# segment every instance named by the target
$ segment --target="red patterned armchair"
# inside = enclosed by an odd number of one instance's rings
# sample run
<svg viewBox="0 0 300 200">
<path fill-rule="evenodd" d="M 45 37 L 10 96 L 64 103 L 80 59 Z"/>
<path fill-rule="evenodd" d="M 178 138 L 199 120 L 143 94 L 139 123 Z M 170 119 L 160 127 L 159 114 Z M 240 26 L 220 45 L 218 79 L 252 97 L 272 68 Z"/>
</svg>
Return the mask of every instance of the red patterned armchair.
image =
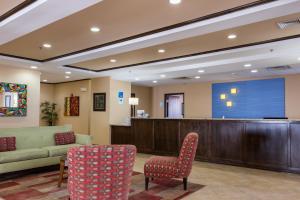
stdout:
<svg viewBox="0 0 300 200">
<path fill-rule="evenodd" d="M 68 188 L 71 200 L 127 200 L 130 188 L 131 179 L 136 152 L 136 147 L 131 145 L 113 145 L 109 146 L 84 146 L 71 148 L 68 152 L 68 163 L 69 167 Z"/>
<path fill-rule="evenodd" d="M 194 160 L 197 148 L 198 142 L 198 133 L 189 133 L 185 138 L 182 145 L 180 153 L 178 158 L 176 157 L 154 156 L 149 159 L 144 165 L 145 183 L 145 189 L 148 190 L 149 178 L 153 179 L 156 178 L 183 178 L 184 190 L 188 189 L 187 188 L 187 179 L 191 171 L 192 167 L 192 163 Z"/>
</svg>

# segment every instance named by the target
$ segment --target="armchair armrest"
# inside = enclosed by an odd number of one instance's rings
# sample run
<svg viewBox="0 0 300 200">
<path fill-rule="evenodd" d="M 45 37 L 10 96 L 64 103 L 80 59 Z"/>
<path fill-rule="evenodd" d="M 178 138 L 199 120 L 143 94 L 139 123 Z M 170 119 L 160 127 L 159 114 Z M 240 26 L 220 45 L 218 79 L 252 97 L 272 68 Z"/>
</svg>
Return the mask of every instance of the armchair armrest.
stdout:
<svg viewBox="0 0 300 200">
<path fill-rule="evenodd" d="M 91 145 L 92 143 L 92 139 L 90 135 L 79 134 L 75 134 L 76 136 L 76 143 L 78 144 L 87 145 Z"/>
</svg>

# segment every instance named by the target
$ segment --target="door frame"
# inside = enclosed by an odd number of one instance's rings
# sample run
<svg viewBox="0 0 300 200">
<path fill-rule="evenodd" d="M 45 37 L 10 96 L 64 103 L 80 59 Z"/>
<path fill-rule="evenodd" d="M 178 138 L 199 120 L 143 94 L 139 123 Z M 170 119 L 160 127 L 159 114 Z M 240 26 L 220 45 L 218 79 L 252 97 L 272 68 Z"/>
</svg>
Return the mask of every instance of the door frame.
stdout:
<svg viewBox="0 0 300 200">
<path fill-rule="evenodd" d="M 183 93 L 167 93 L 165 94 L 164 95 L 164 117 L 167 118 L 168 116 L 168 108 L 167 97 L 170 96 L 177 95 L 181 95 L 183 96 L 182 111 L 182 115 L 184 119 L 185 113 L 185 108 L 184 110 L 185 100 L 185 94 Z"/>
</svg>

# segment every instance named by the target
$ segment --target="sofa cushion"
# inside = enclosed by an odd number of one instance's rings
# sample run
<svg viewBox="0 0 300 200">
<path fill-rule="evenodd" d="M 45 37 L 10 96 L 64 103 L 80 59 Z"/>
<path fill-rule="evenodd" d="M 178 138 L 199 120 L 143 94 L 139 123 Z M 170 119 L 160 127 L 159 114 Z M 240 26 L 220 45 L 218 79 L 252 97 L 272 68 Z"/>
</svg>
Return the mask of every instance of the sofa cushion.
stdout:
<svg viewBox="0 0 300 200">
<path fill-rule="evenodd" d="M 69 148 L 78 146 L 82 146 L 79 144 L 69 144 L 65 145 L 53 146 L 44 147 L 42 148 L 48 150 L 49 152 L 49 156 L 52 157 L 66 155 Z"/>
<path fill-rule="evenodd" d="M 0 137 L 0 152 L 12 151 L 16 150 L 16 137 Z"/>
<path fill-rule="evenodd" d="M 15 162 L 19 161 L 30 160 L 35 159 L 48 157 L 48 151 L 45 149 L 36 148 L 34 149 L 26 149 L 18 150 L 14 151 L 0 152 L 0 164 L 4 163 Z"/>
<path fill-rule="evenodd" d="M 73 144 L 76 142 L 76 138 L 74 132 L 72 131 L 68 132 L 58 133 L 56 133 L 54 137 L 55 137 L 55 141 L 56 145 L 60 145 Z"/>
</svg>

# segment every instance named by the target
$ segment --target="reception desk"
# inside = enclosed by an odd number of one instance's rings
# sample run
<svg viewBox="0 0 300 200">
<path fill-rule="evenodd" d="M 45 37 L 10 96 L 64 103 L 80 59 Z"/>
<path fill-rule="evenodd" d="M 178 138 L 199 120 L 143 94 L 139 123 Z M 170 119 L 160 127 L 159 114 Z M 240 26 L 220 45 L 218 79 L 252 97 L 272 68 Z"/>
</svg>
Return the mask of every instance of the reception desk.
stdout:
<svg viewBox="0 0 300 200">
<path fill-rule="evenodd" d="M 234 120 L 202 119 L 132 119 L 131 126 L 125 126 L 111 125 L 111 138 L 112 144 L 132 144 L 136 146 L 139 153 L 146 153 L 158 155 L 170 155 L 175 156 L 179 154 L 180 148 L 183 140 L 187 133 L 191 132 L 195 132 L 199 134 L 199 142 L 195 160 L 234 165 L 271 170 L 300 173 L 300 121 L 278 120 Z"/>
</svg>

